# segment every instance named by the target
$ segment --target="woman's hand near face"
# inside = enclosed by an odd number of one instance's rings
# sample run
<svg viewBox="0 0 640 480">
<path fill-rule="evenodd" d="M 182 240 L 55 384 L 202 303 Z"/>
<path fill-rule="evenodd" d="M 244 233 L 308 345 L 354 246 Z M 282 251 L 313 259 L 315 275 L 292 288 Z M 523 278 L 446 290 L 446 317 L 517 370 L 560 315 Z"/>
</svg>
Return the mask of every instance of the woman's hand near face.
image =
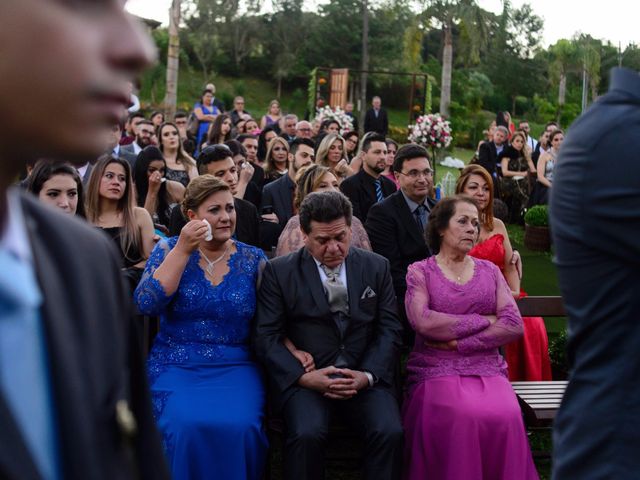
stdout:
<svg viewBox="0 0 640 480">
<path fill-rule="evenodd" d="M 208 229 L 205 223 L 201 220 L 196 219 L 188 222 L 181 230 L 175 249 L 180 252 L 188 256 L 192 254 L 198 247 L 200 243 L 206 236 Z"/>
<path fill-rule="evenodd" d="M 161 175 L 159 171 L 154 171 L 148 178 L 148 191 L 154 195 L 157 195 L 161 186 L 163 177 Z"/>
<path fill-rule="evenodd" d="M 239 171 L 240 172 L 239 179 L 239 183 L 248 184 L 253 176 L 255 169 L 251 163 L 247 161 L 242 164 Z"/>
<path fill-rule="evenodd" d="M 341 175 L 346 177 L 350 176 L 354 174 L 353 170 L 350 168 L 346 160 L 344 158 L 338 162 L 335 168 L 335 171 Z"/>
</svg>

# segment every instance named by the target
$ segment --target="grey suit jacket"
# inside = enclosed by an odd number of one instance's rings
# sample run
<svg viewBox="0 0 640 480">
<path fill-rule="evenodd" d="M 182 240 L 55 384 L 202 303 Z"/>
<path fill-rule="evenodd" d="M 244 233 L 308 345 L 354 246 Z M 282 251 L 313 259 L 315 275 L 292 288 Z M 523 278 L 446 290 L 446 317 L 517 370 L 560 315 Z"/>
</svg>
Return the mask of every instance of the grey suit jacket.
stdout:
<svg viewBox="0 0 640 480">
<path fill-rule="evenodd" d="M 109 239 L 80 220 L 63 215 L 27 196 L 23 196 L 22 204 L 44 302 L 42 309 L 53 394 L 62 478 L 75 480 L 100 479 L 168 478 L 159 435 L 155 427 L 138 334 L 133 323 L 130 302 L 123 284 L 117 256 Z M 3 396 L 0 391 L 0 479 L 28 480 L 41 478 Z M 125 401 L 137 422 L 137 432 L 128 431 L 117 412 L 116 403 Z"/>
<path fill-rule="evenodd" d="M 133 171 L 137 158 L 137 154 L 136 154 L 132 143 L 121 147 L 119 151 L 119 157 L 127 161 L 130 165 Z"/>
<path fill-rule="evenodd" d="M 613 69 L 609 92 L 598 100 L 572 125 L 560 150 L 551 191 L 550 212 L 559 282 L 569 319 L 568 357 L 572 370 L 562 405 L 555 420 L 553 479 L 637 479 L 640 474 L 640 314 L 640 138 L 640 77 L 636 71 Z"/>
</svg>

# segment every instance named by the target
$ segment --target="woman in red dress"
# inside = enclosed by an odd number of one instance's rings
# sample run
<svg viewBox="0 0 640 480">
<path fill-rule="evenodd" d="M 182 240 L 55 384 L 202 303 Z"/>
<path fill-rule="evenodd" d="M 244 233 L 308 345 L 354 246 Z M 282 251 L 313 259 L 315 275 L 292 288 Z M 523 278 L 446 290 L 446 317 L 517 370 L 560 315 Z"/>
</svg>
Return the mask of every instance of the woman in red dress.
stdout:
<svg viewBox="0 0 640 480">
<path fill-rule="evenodd" d="M 504 223 L 493 216 L 493 184 L 490 174 L 480 165 L 469 165 L 462 172 L 456 184 L 456 193 L 464 193 L 477 200 L 481 213 L 480 217 L 481 223 L 479 241 L 469 253 L 473 257 L 489 260 L 500 268 L 515 298 L 525 295 L 520 288 L 520 277 L 512 260 L 513 252 Z M 514 381 L 534 381 L 551 380 L 551 370 L 548 349 L 548 339 L 545 325 L 542 317 L 524 317 L 524 337 L 505 346 L 505 355 L 509 368 L 509 380 Z"/>
</svg>

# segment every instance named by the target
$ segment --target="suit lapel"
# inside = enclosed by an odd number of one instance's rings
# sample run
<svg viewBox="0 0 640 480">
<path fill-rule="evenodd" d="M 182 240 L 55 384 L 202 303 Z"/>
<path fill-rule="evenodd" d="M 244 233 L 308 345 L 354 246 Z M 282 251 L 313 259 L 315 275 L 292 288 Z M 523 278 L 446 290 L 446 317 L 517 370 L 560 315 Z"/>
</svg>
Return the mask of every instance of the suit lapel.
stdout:
<svg viewBox="0 0 640 480">
<path fill-rule="evenodd" d="M 86 390 L 86 386 L 90 384 L 90 379 L 86 378 L 82 365 L 86 361 L 79 349 L 81 340 L 77 333 L 81 328 L 73 323 L 77 316 L 67 300 L 73 285 L 65 284 L 54 260 L 56 253 L 44 243 L 45 232 L 39 232 L 36 222 L 29 214 L 29 205 L 23 201 L 26 222 L 35 262 L 37 277 L 43 296 L 42 316 L 46 334 L 49 374 L 51 379 L 59 452 L 59 459 L 64 475 L 73 478 L 79 478 L 90 469 L 94 461 L 90 446 L 93 445 L 89 422 L 90 416 L 84 406 L 91 395 Z M 77 455 L 80 450 L 83 454 Z"/>
<path fill-rule="evenodd" d="M 414 241 L 420 244 L 424 244 L 425 242 L 423 234 L 420 230 L 420 228 L 404 197 L 401 191 L 398 191 L 394 200 L 396 204 L 396 208 L 399 214 L 401 222 L 400 223 L 406 226 L 407 231 Z"/>
<path fill-rule="evenodd" d="M 303 278 L 303 284 L 307 285 L 317 306 L 322 312 L 329 311 L 329 306 L 320 278 L 316 263 L 313 257 L 308 252 L 304 246 L 301 256 L 301 267 Z"/>
<path fill-rule="evenodd" d="M 357 252 L 351 247 L 346 259 L 346 266 L 347 286 L 350 316 L 353 317 L 358 311 L 359 307 L 360 293 L 363 287 L 362 283 L 360 263 L 360 258 Z"/>
<path fill-rule="evenodd" d="M 0 446 L 0 478 L 5 479 L 36 479 L 40 477 L 32 457 L 26 446 L 22 435 L 6 403 L 4 396 L 0 391 L 0 426 Z"/>
</svg>

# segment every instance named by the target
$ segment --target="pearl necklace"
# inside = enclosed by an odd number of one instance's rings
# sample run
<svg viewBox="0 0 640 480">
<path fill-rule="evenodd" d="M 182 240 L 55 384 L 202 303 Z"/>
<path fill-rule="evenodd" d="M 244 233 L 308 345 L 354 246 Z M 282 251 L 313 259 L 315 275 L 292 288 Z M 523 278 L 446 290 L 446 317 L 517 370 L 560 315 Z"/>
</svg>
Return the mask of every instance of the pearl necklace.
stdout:
<svg viewBox="0 0 640 480">
<path fill-rule="evenodd" d="M 221 256 L 216 259 L 212 261 L 206 256 L 202 249 L 198 248 L 199 251 L 204 260 L 207 262 L 207 267 L 206 265 L 205 270 L 212 278 L 215 270 L 215 265 L 219 262 L 226 256 L 230 249 L 231 244 L 227 246 L 227 247 Z"/>
</svg>

